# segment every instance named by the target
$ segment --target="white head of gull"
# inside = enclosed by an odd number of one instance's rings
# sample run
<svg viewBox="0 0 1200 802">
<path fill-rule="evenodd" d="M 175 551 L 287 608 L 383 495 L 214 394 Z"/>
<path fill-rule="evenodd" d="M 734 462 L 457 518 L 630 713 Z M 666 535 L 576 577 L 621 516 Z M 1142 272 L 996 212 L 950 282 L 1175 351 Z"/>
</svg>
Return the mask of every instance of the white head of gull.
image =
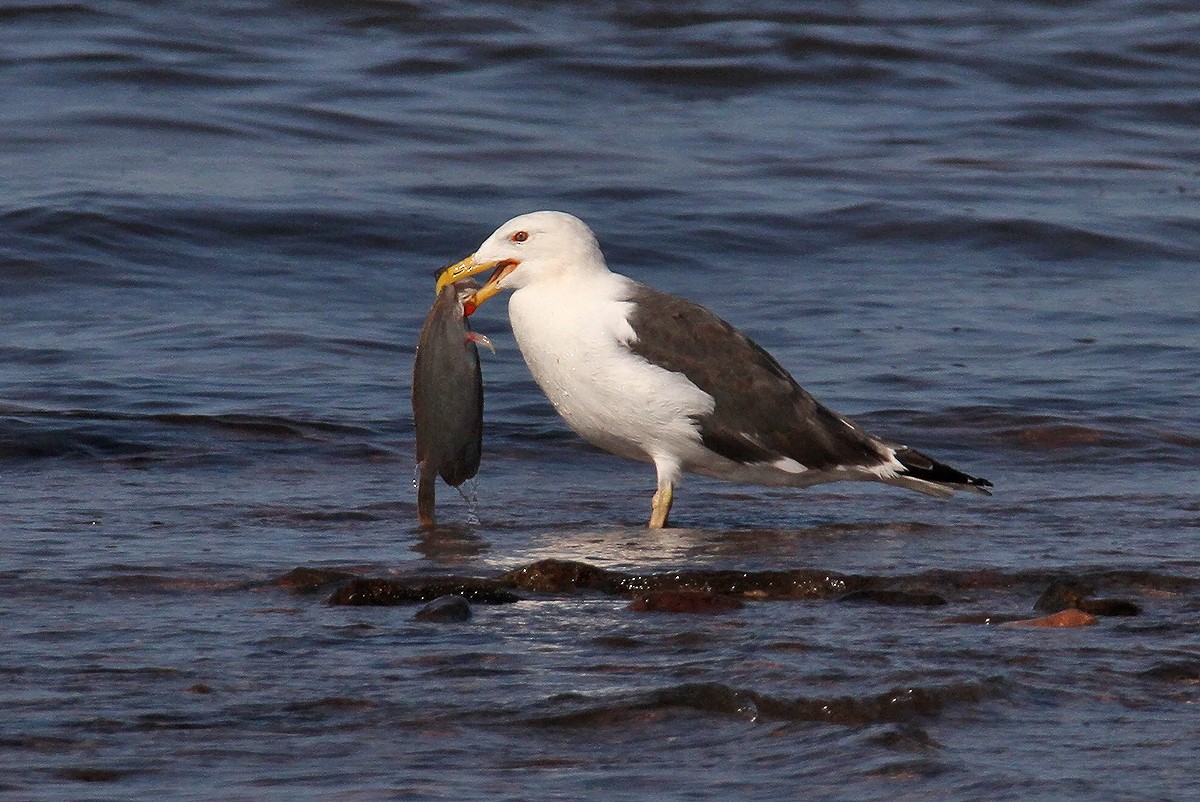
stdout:
<svg viewBox="0 0 1200 802">
<path fill-rule="evenodd" d="M 516 217 L 500 226 L 471 256 L 447 268 L 439 277 L 439 287 L 467 276 L 494 271 L 473 300 L 478 306 L 502 290 L 512 290 L 509 315 L 515 338 L 534 379 L 569 426 L 591 444 L 616 455 L 653 463 L 658 474 L 649 527 L 666 526 L 675 486 L 686 471 L 736 482 L 801 487 L 838 480 L 874 480 L 946 499 L 958 488 L 987 493 L 991 483 L 956 470 L 912 449 L 883 442 L 815 401 L 768 353 L 736 329 L 700 305 L 650 288 L 609 270 L 593 232 L 579 219 L 563 212 L 539 211 Z"/>
</svg>

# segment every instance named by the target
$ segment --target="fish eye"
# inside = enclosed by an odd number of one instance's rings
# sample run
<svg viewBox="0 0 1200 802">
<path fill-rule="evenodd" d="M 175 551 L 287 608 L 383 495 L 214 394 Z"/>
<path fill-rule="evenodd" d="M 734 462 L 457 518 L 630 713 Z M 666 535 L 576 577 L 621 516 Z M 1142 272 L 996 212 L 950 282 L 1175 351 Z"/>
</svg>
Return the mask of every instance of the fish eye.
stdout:
<svg viewBox="0 0 1200 802">
<path fill-rule="evenodd" d="M 518 231 L 511 235 L 510 240 L 516 243 L 521 243 L 527 240 L 529 236 L 528 232 L 522 230 Z"/>
</svg>

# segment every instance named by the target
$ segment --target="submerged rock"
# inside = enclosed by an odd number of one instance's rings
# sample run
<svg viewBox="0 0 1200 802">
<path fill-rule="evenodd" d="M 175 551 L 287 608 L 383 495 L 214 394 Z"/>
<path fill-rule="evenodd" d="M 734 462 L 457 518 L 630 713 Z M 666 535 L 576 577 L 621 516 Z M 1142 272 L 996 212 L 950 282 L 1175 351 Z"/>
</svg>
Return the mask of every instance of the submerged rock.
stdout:
<svg viewBox="0 0 1200 802">
<path fill-rule="evenodd" d="M 938 607 L 948 605 L 948 597 L 932 589 L 1003 588 L 1011 586 L 1013 579 L 990 572 L 928 572 L 910 577 L 844 574 L 811 568 L 758 571 L 721 569 L 685 570 L 638 574 L 607 569 L 576 560 L 544 559 L 491 578 L 467 577 L 367 578 L 336 570 L 297 568 L 271 582 L 299 593 L 311 593 L 335 582 L 344 583 L 328 597 L 328 603 L 338 605 L 387 605 L 427 603 L 442 596 L 459 596 L 471 603 L 502 604 L 521 600 L 514 590 L 552 594 L 587 592 L 630 598 L 632 609 L 641 611 L 708 612 L 735 608 L 735 603 L 754 600 L 829 600 L 900 607 Z M 1025 626 L 1081 626 L 1092 624 L 1096 615 L 1138 615 L 1138 605 L 1125 599 L 1090 599 L 1091 588 L 1084 581 L 1110 585 L 1113 572 L 1096 577 L 1066 578 L 1040 573 L 1033 582 L 1052 582 L 1035 603 L 1036 610 L 1049 614 L 1045 619 L 978 613 L 944 619 L 945 623 L 1014 624 Z"/>
<path fill-rule="evenodd" d="M 521 598 L 499 586 L 495 581 L 475 578 L 456 578 L 452 577 L 422 582 L 380 578 L 357 578 L 336 590 L 327 601 L 332 605 L 392 605 L 427 602 L 442 596 L 457 595 L 474 602 L 488 604 L 504 604 L 517 602 Z"/>
<path fill-rule="evenodd" d="M 469 602 L 461 596 L 457 595 L 440 596 L 417 610 L 413 617 L 417 621 L 443 623 L 466 622 L 472 617 L 472 612 Z"/>
<path fill-rule="evenodd" d="M 116 782 L 125 779 L 131 775 L 132 771 L 121 770 L 104 767 L 88 766 L 62 768 L 56 772 L 57 776 L 63 779 L 79 782 L 96 783 Z"/>
<path fill-rule="evenodd" d="M 584 562 L 552 559 L 545 559 L 507 573 L 498 579 L 501 584 L 520 589 L 541 592 L 562 592 L 593 590 L 609 594 L 642 593 L 657 591 L 700 591 L 713 594 L 759 600 L 831 599 L 872 584 L 875 579 L 844 575 L 816 569 L 799 569 L 780 571 L 696 570 L 634 575 L 600 568 Z"/>
<path fill-rule="evenodd" d="M 895 751 L 910 752 L 935 752 L 942 746 L 928 732 L 915 721 L 903 721 L 894 723 L 877 725 L 878 729 L 868 738 L 871 742 Z"/>
<path fill-rule="evenodd" d="M 597 567 L 584 562 L 552 559 L 545 559 L 502 575 L 498 581 L 502 585 L 524 590 L 553 593 L 593 590 L 612 595 L 670 591 L 698 591 L 716 595 L 754 600 L 803 600 L 834 599 L 856 590 L 873 588 L 885 581 L 881 578 L 852 576 L 816 569 L 798 569 L 778 571 L 698 570 L 645 574 L 629 574 Z M 921 604 L 933 604 L 931 595 Z"/>
<path fill-rule="evenodd" d="M 1086 599 L 1079 602 L 1078 609 L 1097 616 L 1135 616 L 1140 614 L 1140 607 L 1135 603 L 1125 599 Z"/>
<path fill-rule="evenodd" d="M 1024 620 L 1021 616 L 1013 615 L 1000 615 L 988 613 L 970 613 L 941 619 L 942 623 L 953 624 L 994 625 L 1013 623 L 1017 621 Z"/>
<path fill-rule="evenodd" d="M 1140 614 L 1140 608 L 1134 602 L 1123 599 L 1089 599 L 1092 591 L 1088 586 L 1074 580 L 1057 580 L 1047 588 L 1035 603 L 1034 608 L 1041 612 L 1053 613 L 1069 609 L 1076 609 L 1093 615 L 1112 616 L 1133 616 Z"/>
<path fill-rule="evenodd" d="M 1034 609 L 1040 612 L 1053 613 L 1072 608 L 1077 608 L 1078 603 L 1091 593 L 1091 589 L 1074 580 L 1056 580 L 1044 591 L 1034 604 Z"/>
<path fill-rule="evenodd" d="M 592 698 L 581 694 L 565 694 L 553 700 L 557 709 L 527 720 L 530 724 L 594 729 L 598 725 L 639 726 L 649 717 L 659 717 L 663 711 L 690 710 L 768 721 L 819 722 L 858 726 L 895 722 L 911 722 L 924 717 L 935 717 L 947 710 L 974 705 L 1005 693 L 1006 685 L 1003 680 L 990 679 L 948 685 L 906 686 L 875 694 L 786 698 L 716 683 L 688 683 L 628 694 Z"/>
<path fill-rule="evenodd" d="M 539 592 L 563 592 L 587 589 L 613 593 L 613 585 L 622 575 L 583 562 L 553 559 L 543 559 L 524 567 L 509 572 L 501 576 L 498 581 L 508 586 L 520 589 Z"/>
<path fill-rule="evenodd" d="M 309 568 L 301 566 L 271 580 L 269 584 L 287 589 L 295 593 L 304 594 L 309 594 L 317 592 L 333 584 L 353 579 L 356 575 L 349 572 L 332 569 Z"/>
<path fill-rule="evenodd" d="M 637 592 L 672 590 L 699 590 L 711 593 L 757 600 L 799 600 L 836 598 L 870 583 L 867 579 L 814 569 L 796 569 L 784 571 L 764 571 L 752 572 L 732 570 L 679 571 L 670 573 L 626 576 L 618 580 L 618 584 L 624 591 Z"/>
<path fill-rule="evenodd" d="M 713 614 L 742 608 L 744 603 L 735 598 L 704 591 L 692 590 L 680 590 L 676 591 L 653 591 L 635 595 L 628 609 L 639 612 L 660 612 Z"/>
<path fill-rule="evenodd" d="M 1140 676 L 1150 679 L 1165 682 L 1192 685 L 1200 685 L 1200 662 L 1171 662 L 1158 664 L 1141 672 Z"/>
</svg>

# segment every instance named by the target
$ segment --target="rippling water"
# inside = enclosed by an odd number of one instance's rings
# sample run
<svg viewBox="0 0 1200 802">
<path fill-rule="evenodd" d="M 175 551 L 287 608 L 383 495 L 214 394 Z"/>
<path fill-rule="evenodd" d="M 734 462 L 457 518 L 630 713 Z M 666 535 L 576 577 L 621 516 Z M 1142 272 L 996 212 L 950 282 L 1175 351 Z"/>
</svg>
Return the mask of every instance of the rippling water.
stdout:
<svg viewBox="0 0 1200 802">
<path fill-rule="evenodd" d="M 462 798 L 1185 799 L 1200 794 L 1200 495 L 1199 174 L 1200 12 L 1186 2 L 753 4 L 348 2 L 102 3 L 13 2 L 0 8 L 0 324 L 0 616 L 6 644 L 0 654 L 0 794 L 16 799 L 155 798 L 301 799 Z M 432 269 L 465 255 L 508 216 L 539 208 L 567 209 L 591 223 L 616 270 L 706 304 L 756 338 L 826 404 L 997 484 L 997 496 L 937 502 L 885 488 L 829 486 L 790 492 L 688 480 L 666 533 L 645 532 L 653 471 L 590 450 L 563 426 L 527 375 L 498 301 L 474 318 L 500 352 L 485 356 L 486 450 L 472 505 L 442 489 L 440 530 L 416 530 L 408 381 L 417 329 L 432 298 Z M 500 575 L 545 558 L 576 560 L 634 577 L 812 570 L 851 582 L 810 598 L 746 596 L 745 607 L 708 616 L 630 610 L 629 589 L 514 589 L 517 604 L 474 603 L 469 623 L 425 624 L 406 606 L 341 606 L 274 579 L 299 566 L 409 581 Z M 1033 603 L 1056 578 L 1139 609 L 1080 629 L 1031 629 L 996 622 L 1040 615 Z M 860 584 L 885 593 L 837 601 Z"/>
</svg>

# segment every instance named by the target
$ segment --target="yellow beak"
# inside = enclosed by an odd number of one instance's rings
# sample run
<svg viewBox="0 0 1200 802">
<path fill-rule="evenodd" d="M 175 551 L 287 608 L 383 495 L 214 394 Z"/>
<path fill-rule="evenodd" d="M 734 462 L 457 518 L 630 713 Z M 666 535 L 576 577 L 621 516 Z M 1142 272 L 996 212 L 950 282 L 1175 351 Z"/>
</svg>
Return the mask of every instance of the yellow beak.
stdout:
<svg viewBox="0 0 1200 802">
<path fill-rule="evenodd" d="M 476 261 L 476 255 L 472 255 L 446 268 L 439 274 L 436 287 L 438 294 L 445 287 L 457 281 L 494 268 L 496 270 L 472 298 L 475 308 L 482 304 L 501 291 L 497 283 L 520 263 L 511 259 L 487 261 Z"/>
</svg>

